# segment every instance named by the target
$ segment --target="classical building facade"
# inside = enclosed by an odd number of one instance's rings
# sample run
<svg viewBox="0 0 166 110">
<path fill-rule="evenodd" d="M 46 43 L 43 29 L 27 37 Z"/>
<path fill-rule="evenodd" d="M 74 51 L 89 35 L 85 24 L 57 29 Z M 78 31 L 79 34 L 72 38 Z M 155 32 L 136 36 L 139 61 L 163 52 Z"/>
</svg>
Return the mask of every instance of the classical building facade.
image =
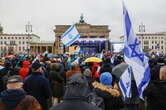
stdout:
<svg viewBox="0 0 166 110">
<path fill-rule="evenodd" d="M 30 45 L 30 51 L 32 54 L 36 54 L 43 53 L 47 51 L 49 53 L 53 53 L 53 47 L 54 41 L 39 41 L 35 42 L 31 42 Z"/>
<path fill-rule="evenodd" d="M 3 33 L 3 28 L 4 27 L 0 26 L 0 56 L 4 56 L 8 54 L 23 53 L 27 53 L 29 51 L 30 47 L 30 42 L 34 42 L 39 40 L 40 38 L 40 37 L 34 34 L 11 34 Z"/>
<path fill-rule="evenodd" d="M 81 16 L 80 22 L 76 24 L 76 26 L 81 36 L 73 45 L 79 45 L 82 51 L 82 53 L 98 53 L 105 49 L 106 50 L 108 50 L 110 46 L 109 45 L 109 35 L 110 29 L 109 31 L 108 25 L 92 25 L 85 23 L 84 19 L 83 21 L 83 16 Z M 72 25 L 55 25 L 55 31 L 54 29 L 55 34 L 55 38 L 54 53 L 59 54 L 63 54 L 65 52 L 69 52 L 68 47 L 64 47 L 64 46 L 61 41 L 61 38 L 62 34 Z"/>
<path fill-rule="evenodd" d="M 142 48 L 144 51 L 149 50 L 154 51 L 152 52 L 160 51 L 162 53 L 166 53 L 166 32 L 161 32 L 157 33 L 150 33 L 136 34 L 138 37 L 140 41 Z M 122 37 L 124 36 L 121 36 L 121 40 L 122 42 L 124 38 Z"/>
</svg>

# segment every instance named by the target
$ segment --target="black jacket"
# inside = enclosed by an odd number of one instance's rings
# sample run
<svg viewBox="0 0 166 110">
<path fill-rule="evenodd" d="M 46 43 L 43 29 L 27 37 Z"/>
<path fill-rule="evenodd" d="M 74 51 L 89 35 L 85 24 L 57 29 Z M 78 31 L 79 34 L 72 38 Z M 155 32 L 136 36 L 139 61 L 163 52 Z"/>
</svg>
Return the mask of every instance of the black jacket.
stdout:
<svg viewBox="0 0 166 110">
<path fill-rule="evenodd" d="M 57 105 L 52 107 L 50 110 L 100 110 L 100 109 L 93 105 L 89 103 L 88 102 L 88 96 L 87 98 L 89 91 L 88 84 L 86 80 L 86 78 L 78 77 L 80 78 L 74 77 L 72 77 L 73 79 L 69 81 L 67 86 L 66 89 L 63 100 L 63 102 Z M 77 76 L 78 74 L 74 75 L 72 76 Z"/>
<path fill-rule="evenodd" d="M 1 101 L 5 104 L 7 109 L 10 110 L 14 109 L 20 102 L 21 100 L 25 98 L 26 93 L 22 90 L 6 90 L 2 92 L 1 91 L 0 97 Z"/>
<path fill-rule="evenodd" d="M 48 79 L 41 75 L 43 74 L 39 73 L 35 72 L 37 73 L 33 73 L 25 79 L 24 86 L 24 90 L 28 93 L 26 94 L 31 95 L 35 97 L 41 105 L 42 106 L 42 110 L 46 110 L 48 109 L 47 98 L 48 100 L 51 96 L 51 91 Z"/>
<path fill-rule="evenodd" d="M 149 86 L 145 89 L 144 94 L 144 95 L 147 99 L 147 110 L 166 110 L 166 103 L 165 105 L 166 99 L 166 80 L 164 81 L 155 81 L 151 82 Z"/>
<path fill-rule="evenodd" d="M 121 110 L 119 109 L 124 107 L 124 103 L 121 97 L 122 96 L 115 97 L 117 96 L 114 96 L 111 94 L 103 90 L 96 88 L 95 90 L 98 96 L 102 97 L 104 99 L 105 109 L 106 110 Z"/>
</svg>

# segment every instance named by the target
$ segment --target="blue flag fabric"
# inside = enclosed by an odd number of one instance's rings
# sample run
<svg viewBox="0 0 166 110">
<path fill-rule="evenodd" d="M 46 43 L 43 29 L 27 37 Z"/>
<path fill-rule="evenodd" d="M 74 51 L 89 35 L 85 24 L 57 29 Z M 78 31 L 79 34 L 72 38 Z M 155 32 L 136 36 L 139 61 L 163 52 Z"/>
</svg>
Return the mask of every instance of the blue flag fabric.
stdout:
<svg viewBox="0 0 166 110">
<path fill-rule="evenodd" d="M 61 40 L 64 45 L 68 47 L 68 46 L 72 45 L 75 41 L 79 39 L 80 35 L 75 25 L 73 25 L 68 29 L 67 30 L 61 37 Z"/>
<path fill-rule="evenodd" d="M 122 94 L 124 98 L 124 99 L 129 98 L 131 98 L 132 95 L 131 92 L 132 94 L 131 89 L 131 76 L 132 72 L 131 74 L 132 70 L 130 66 L 129 65 L 127 69 L 126 67 L 126 69 L 122 75 L 121 76 L 119 82 L 119 86 L 121 90 Z"/>
<path fill-rule="evenodd" d="M 131 66 L 132 68 L 134 78 L 136 82 L 137 87 L 140 98 L 143 99 L 143 98 L 142 94 L 144 90 L 147 86 L 150 80 L 150 68 L 148 63 L 148 59 L 143 52 L 142 52 L 140 43 L 138 39 L 134 33 L 132 27 L 132 23 L 129 16 L 128 12 L 123 2 L 123 10 L 124 26 L 124 37 L 125 43 L 124 52 L 124 56 L 125 62 Z"/>
</svg>

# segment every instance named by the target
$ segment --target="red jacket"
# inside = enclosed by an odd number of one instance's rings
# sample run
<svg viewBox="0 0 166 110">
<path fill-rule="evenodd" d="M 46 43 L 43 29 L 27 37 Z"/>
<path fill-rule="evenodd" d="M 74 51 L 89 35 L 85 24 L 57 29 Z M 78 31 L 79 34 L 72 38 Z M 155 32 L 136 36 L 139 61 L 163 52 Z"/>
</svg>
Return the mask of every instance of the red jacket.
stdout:
<svg viewBox="0 0 166 110">
<path fill-rule="evenodd" d="M 99 73 L 100 67 L 99 63 L 94 62 L 92 68 L 91 69 L 92 73 L 92 77 L 95 79 L 98 79 L 100 77 Z"/>
<path fill-rule="evenodd" d="M 29 72 L 29 68 L 30 62 L 28 61 L 24 61 L 23 63 L 23 67 L 20 69 L 19 74 L 23 79 L 25 79 Z"/>
</svg>

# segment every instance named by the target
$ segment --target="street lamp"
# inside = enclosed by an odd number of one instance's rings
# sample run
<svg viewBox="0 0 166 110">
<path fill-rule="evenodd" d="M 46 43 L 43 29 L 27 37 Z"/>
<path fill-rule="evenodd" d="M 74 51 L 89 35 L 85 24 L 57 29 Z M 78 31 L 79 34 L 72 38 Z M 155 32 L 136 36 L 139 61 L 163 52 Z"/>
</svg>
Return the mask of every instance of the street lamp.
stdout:
<svg viewBox="0 0 166 110">
<path fill-rule="evenodd" d="M 142 41 L 142 51 L 143 49 L 143 35 L 145 32 L 145 26 L 142 22 L 139 26 L 139 32 L 140 32 L 142 36 L 141 41 L 142 39 L 141 43 Z"/>
<path fill-rule="evenodd" d="M 30 47 L 30 35 L 32 32 L 32 26 L 29 21 L 28 24 L 25 26 L 26 32 L 28 35 L 27 50 L 28 54 L 29 57 Z"/>
</svg>

